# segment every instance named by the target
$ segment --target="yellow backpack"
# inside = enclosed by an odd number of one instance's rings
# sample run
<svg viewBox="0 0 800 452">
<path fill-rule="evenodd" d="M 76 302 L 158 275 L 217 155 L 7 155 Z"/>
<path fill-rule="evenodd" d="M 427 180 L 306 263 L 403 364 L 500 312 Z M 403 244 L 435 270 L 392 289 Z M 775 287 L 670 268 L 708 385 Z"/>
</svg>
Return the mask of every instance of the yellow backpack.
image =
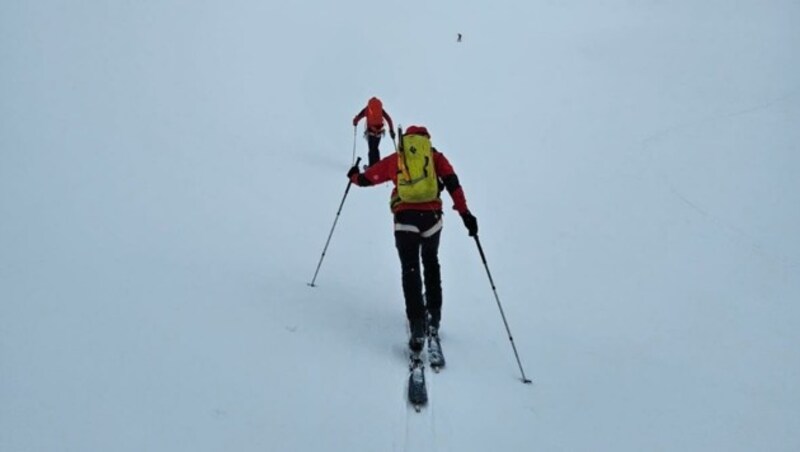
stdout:
<svg viewBox="0 0 800 452">
<path fill-rule="evenodd" d="M 439 199 L 438 178 L 436 174 L 430 137 L 422 134 L 411 134 L 403 135 L 400 128 L 400 143 L 398 147 L 398 153 L 397 194 L 400 201 L 411 203 L 422 203 Z"/>
</svg>

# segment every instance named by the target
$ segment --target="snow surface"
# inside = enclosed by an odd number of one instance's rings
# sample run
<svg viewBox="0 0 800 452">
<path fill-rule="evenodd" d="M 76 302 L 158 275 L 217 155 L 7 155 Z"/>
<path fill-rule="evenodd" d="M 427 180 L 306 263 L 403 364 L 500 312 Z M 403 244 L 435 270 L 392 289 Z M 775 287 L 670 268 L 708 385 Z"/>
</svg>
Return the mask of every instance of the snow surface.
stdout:
<svg viewBox="0 0 800 452">
<path fill-rule="evenodd" d="M 0 7 L 0 451 L 800 451 L 800 239 L 800 5 L 797 1 L 593 0 L 490 2 L 419 2 L 103 1 L 4 0 Z M 343 193 L 354 144 L 351 119 L 371 95 L 379 95 L 397 124 L 425 124 L 459 173 L 526 373 L 534 382 L 524 386 L 477 250 L 457 216 L 448 209 L 441 251 L 445 297 L 442 337 L 449 366 L 429 379 L 430 406 L 417 415 L 405 404 L 405 322 L 386 186 L 351 189 L 314 288 L 308 287 Z M 359 136 L 356 153 L 365 157 L 366 144 Z"/>
</svg>

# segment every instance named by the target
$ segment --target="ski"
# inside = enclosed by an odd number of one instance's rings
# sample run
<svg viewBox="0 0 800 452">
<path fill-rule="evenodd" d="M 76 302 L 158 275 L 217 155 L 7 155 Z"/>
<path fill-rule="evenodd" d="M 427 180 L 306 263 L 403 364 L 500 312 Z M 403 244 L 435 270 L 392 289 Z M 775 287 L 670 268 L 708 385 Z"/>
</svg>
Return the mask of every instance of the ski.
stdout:
<svg viewBox="0 0 800 452">
<path fill-rule="evenodd" d="M 428 399 L 424 371 L 424 365 L 421 352 L 410 351 L 409 372 L 408 397 L 409 402 L 414 408 L 416 412 L 420 412 L 423 406 L 427 403 Z"/>
<path fill-rule="evenodd" d="M 445 366 L 445 359 L 442 350 L 438 334 L 432 334 L 428 336 L 428 357 L 431 368 L 437 373 Z"/>
</svg>

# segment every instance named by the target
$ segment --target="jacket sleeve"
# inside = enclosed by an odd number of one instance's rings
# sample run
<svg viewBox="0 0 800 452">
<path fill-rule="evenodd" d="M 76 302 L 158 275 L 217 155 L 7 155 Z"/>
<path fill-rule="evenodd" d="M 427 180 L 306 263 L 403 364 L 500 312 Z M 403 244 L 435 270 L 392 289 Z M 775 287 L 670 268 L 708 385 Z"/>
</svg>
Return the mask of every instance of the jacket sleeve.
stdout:
<svg viewBox="0 0 800 452">
<path fill-rule="evenodd" d="M 358 122 L 359 121 L 366 116 L 366 108 L 365 106 L 353 119 L 353 125 L 356 126 Z"/>
<path fill-rule="evenodd" d="M 463 189 L 460 185 L 459 179 L 452 166 L 446 157 L 438 151 L 434 151 L 434 163 L 437 174 L 454 202 L 453 209 L 462 214 L 468 211 L 467 203 Z"/>
<path fill-rule="evenodd" d="M 350 179 L 352 183 L 361 186 L 368 186 L 375 185 L 392 180 L 396 173 L 397 164 L 396 159 L 396 154 L 393 153 L 387 156 L 375 164 L 367 168 L 366 172 L 353 174 Z"/>
<path fill-rule="evenodd" d="M 386 121 L 388 124 L 389 129 L 392 131 L 394 131 L 394 129 L 393 122 L 389 114 L 384 110 L 383 111 L 383 116 Z"/>
</svg>

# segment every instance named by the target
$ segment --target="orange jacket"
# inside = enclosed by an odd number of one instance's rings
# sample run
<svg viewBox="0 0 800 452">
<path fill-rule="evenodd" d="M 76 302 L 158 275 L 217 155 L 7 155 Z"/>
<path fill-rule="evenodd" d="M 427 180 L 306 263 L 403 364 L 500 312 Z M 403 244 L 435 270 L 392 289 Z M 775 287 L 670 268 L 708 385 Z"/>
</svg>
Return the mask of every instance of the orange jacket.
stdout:
<svg viewBox="0 0 800 452">
<path fill-rule="evenodd" d="M 379 134 L 383 132 L 384 126 L 383 121 L 379 124 L 367 124 L 367 131 L 375 134 Z M 367 107 L 364 107 L 353 119 L 353 125 L 356 126 L 358 122 L 366 116 L 367 112 Z M 388 113 L 384 110 L 382 110 L 382 114 L 388 125 L 392 135 L 394 135 L 393 127 L 393 122 L 391 118 Z"/>
</svg>

